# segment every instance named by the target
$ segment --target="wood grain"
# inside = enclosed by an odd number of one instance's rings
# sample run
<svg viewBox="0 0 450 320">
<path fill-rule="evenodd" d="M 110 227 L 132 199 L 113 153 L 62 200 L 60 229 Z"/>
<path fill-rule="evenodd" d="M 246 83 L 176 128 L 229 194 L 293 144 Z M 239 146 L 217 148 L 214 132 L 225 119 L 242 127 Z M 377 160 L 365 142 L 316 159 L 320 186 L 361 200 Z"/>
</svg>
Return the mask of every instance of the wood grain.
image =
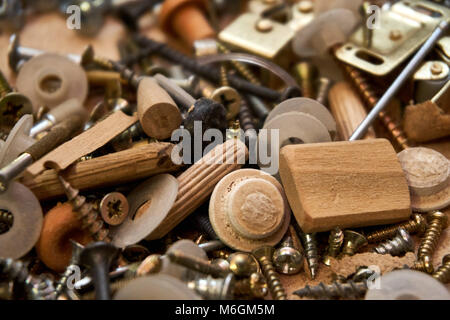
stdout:
<svg viewBox="0 0 450 320">
<path fill-rule="evenodd" d="M 407 220 L 411 212 L 409 191 L 405 176 L 392 145 L 386 139 L 371 139 L 351 142 L 322 143 L 299 145 L 290 145 L 281 149 L 280 160 L 280 175 L 292 210 L 299 224 L 306 233 L 312 232 L 328 231 L 335 227 L 345 228 L 387 224 Z"/>
<path fill-rule="evenodd" d="M 63 174 L 65 178 L 74 187 L 81 190 L 98 188 L 121 184 L 149 177 L 157 174 L 176 171 L 179 167 L 172 162 L 170 156 L 173 145 L 169 143 L 152 143 L 146 145 L 111 154 L 85 161 L 79 162 L 68 168 Z M 64 195 L 64 190 L 62 189 L 56 170 L 46 170 L 40 175 L 32 179 L 23 178 L 23 183 L 30 188 L 37 197 L 41 200 L 53 198 Z"/>
</svg>

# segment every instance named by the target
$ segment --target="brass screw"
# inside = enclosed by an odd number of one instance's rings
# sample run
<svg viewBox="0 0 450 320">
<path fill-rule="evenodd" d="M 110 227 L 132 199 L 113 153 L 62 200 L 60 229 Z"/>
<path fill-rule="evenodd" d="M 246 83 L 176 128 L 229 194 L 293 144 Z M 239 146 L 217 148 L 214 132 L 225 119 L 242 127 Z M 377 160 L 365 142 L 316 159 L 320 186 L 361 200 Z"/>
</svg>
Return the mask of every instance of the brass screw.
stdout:
<svg viewBox="0 0 450 320">
<path fill-rule="evenodd" d="M 167 253 L 167 257 L 173 262 L 177 264 L 181 265 L 189 269 L 213 276 L 214 277 L 225 277 L 231 272 L 227 271 L 224 271 L 221 267 L 211 264 L 207 261 L 191 256 L 187 255 L 182 252 L 178 250 L 173 250 L 175 251 Z"/>
<path fill-rule="evenodd" d="M 428 226 L 425 232 L 424 238 L 423 238 L 418 250 L 418 256 L 419 260 L 424 257 L 427 256 L 431 258 L 435 250 L 442 231 L 446 228 L 447 224 L 447 219 L 448 219 L 446 214 L 438 211 L 428 214 L 427 218 L 428 222 Z"/>
<path fill-rule="evenodd" d="M 188 287 L 196 292 L 204 298 L 208 300 L 231 300 L 233 296 L 236 280 L 235 282 L 234 274 L 230 273 L 226 277 L 222 278 L 216 279 L 209 275 L 207 277 L 199 276 L 195 279 L 187 283 Z"/>
<path fill-rule="evenodd" d="M 371 243 L 379 242 L 386 239 L 393 237 L 399 231 L 397 230 L 401 228 L 405 229 L 408 233 L 412 234 L 417 233 L 422 234 L 426 229 L 426 221 L 423 215 L 415 213 L 412 217 L 412 220 L 394 225 L 378 230 L 372 232 L 366 235 L 368 242 Z"/>
<path fill-rule="evenodd" d="M 344 283 L 335 281 L 329 285 L 325 285 L 322 281 L 319 285 L 311 287 L 308 285 L 301 289 L 294 292 L 294 294 L 300 297 L 308 297 L 318 299 L 345 298 L 357 298 L 362 296 L 366 293 L 367 289 L 367 284 L 365 281 L 359 282 L 355 282 L 350 280 Z"/>
<path fill-rule="evenodd" d="M 278 248 L 274 251 L 273 258 L 273 262 L 277 272 L 284 274 L 295 274 L 299 272 L 303 269 L 303 265 L 304 257 L 303 252 L 298 249 L 294 246 L 294 241 L 289 234 L 282 242 Z"/>
<path fill-rule="evenodd" d="M 95 56 L 95 53 L 93 48 L 92 45 L 88 45 L 84 51 L 81 56 L 81 65 L 85 67 L 92 64 L 96 65 L 104 69 L 109 70 L 113 70 L 114 68 L 114 64 L 108 59 L 101 57 Z"/>
<path fill-rule="evenodd" d="M 264 275 L 268 283 L 269 289 L 273 299 L 278 300 L 287 300 L 287 295 L 283 286 L 278 276 L 272 263 L 272 259 L 274 248 L 269 246 L 264 246 L 254 250 L 252 252 L 255 257 L 259 262 L 262 269 Z"/>
<path fill-rule="evenodd" d="M 389 254 L 393 256 L 397 256 L 401 254 L 406 252 L 410 252 L 414 250 L 414 243 L 412 239 L 405 229 L 400 228 L 397 235 L 392 239 L 378 245 L 377 247 L 373 248 L 373 252 L 380 254 Z"/>
<path fill-rule="evenodd" d="M 328 93 L 332 83 L 330 79 L 325 77 L 321 77 L 318 82 L 318 87 L 317 92 L 316 99 L 320 104 L 325 105 L 327 104 L 327 101 Z"/>
<path fill-rule="evenodd" d="M 344 237 L 344 233 L 339 227 L 335 227 L 330 233 L 328 241 L 328 245 L 327 252 L 323 259 L 323 263 L 328 266 L 330 266 L 331 262 L 331 258 L 337 257 L 339 253 L 341 247 L 343 243 Z"/>
<path fill-rule="evenodd" d="M 370 84 L 368 79 L 357 69 L 349 65 L 343 65 L 345 71 L 348 75 L 354 86 L 358 91 L 369 108 L 373 108 L 379 100 Z M 386 112 L 382 111 L 378 115 L 380 119 L 384 125 L 391 134 L 400 147 L 405 149 L 411 146 L 403 131 L 393 120 Z"/>
<path fill-rule="evenodd" d="M 450 254 L 448 254 L 444 256 L 442 260 L 442 264 L 432 276 L 439 281 L 445 284 L 450 283 Z"/>
<path fill-rule="evenodd" d="M 434 272 L 434 268 L 431 259 L 432 258 L 428 256 L 424 256 L 419 260 L 414 263 L 413 268 L 415 270 L 431 274 Z"/>
<path fill-rule="evenodd" d="M 136 273 L 137 276 L 142 276 L 151 274 L 159 272 L 162 266 L 161 255 L 157 254 L 152 254 L 144 259 L 137 268 Z"/>
<path fill-rule="evenodd" d="M 316 233 L 305 233 L 300 230 L 296 230 L 298 231 L 303 244 L 305 254 L 310 273 L 312 279 L 315 279 L 318 271 L 319 265 L 319 260 L 317 244 L 316 237 Z"/>
<path fill-rule="evenodd" d="M 229 87 L 228 75 L 227 74 L 228 71 L 226 65 L 223 63 L 220 68 L 221 86 Z"/>
<path fill-rule="evenodd" d="M 250 277 L 240 280 L 236 281 L 234 295 L 236 296 L 240 296 L 252 298 L 261 299 L 265 297 L 268 292 L 268 288 L 267 283 L 264 277 L 261 273 L 251 273 Z"/>
<path fill-rule="evenodd" d="M 352 256 L 361 248 L 368 244 L 367 239 L 361 234 L 357 232 L 349 230 L 344 231 L 344 242 L 342 252 L 343 255 Z"/>
<path fill-rule="evenodd" d="M 240 252 L 231 254 L 228 258 L 229 264 L 229 269 L 237 276 L 249 276 L 254 273 L 259 271 L 259 267 L 258 262 L 255 257 L 248 253 Z"/>
<path fill-rule="evenodd" d="M 308 62 L 301 62 L 296 65 L 294 69 L 295 73 L 301 89 L 303 96 L 309 98 L 315 98 L 315 91 L 314 84 L 318 74 L 318 72 L 315 66 Z"/>
<path fill-rule="evenodd" d="M 72 205 L 74 211 L 82 221 L 84 229 L 87 229 L 94 239 L 95 241 L 99 241 L 110 242 L 111 240 L 108 235 L 109 231 L 108 229 L 104 227 L 104 222 L 98 218 L 98 213 L 94 210 L 93 205 L 87 202 L 85 197 L 79 195 L 79 190 L 74 188 L 60 175 L 58 175 L 59 180 L 63 188 L 68 199 Z"/>
</svg>

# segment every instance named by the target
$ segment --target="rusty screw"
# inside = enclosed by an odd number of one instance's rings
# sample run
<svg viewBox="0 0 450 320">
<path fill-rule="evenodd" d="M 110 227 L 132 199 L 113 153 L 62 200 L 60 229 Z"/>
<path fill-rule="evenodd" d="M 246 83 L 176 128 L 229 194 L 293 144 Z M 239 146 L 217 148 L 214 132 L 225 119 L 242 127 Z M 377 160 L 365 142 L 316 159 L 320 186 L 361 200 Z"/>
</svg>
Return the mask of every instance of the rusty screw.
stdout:
<svg viewBox="0 0 450 320">
<path fill-rule="evenodd" d="M 111 192 L 106 195 L 102 198 L 100 202 L 99 207 L 100 212 L 103 219 L 107 224 L 115 226 L 121 224 L 126 218 L 128 214 L 129 210 L 129 205 L 126 197 L 122 193 L 116 192 Z"/>
</svg>

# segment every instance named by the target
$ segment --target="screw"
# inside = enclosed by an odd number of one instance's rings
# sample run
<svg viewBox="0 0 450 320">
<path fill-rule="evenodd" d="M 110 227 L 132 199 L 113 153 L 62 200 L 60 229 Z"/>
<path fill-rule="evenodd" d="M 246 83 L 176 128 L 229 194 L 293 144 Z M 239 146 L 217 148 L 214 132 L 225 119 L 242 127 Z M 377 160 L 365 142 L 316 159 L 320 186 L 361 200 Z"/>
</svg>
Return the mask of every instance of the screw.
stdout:
<svg viewBox="0 0 450 320">
<path fill-rule="evenodd" d="M 323 259 L 324 264 L 328 266 L 330 266 L 332 257 L 334 258 L 338 256 L 341 247 L 343 243 L 344 237 L 344 233 L 339 227 L 335 227 L 330 233 L 328 241 L 328 245 L 327 252 Z"/>
<path fill-rule="evenodd" d="M 259 266 L 258 262 L 255 257 L 250 254 L 242 252 L 238 252 L 232 254 L 227 258 L 229 262 L 229 269 L 237 276 L 243 277 L 247 277 L 254 273 L 259 271 Z"/>
<path fill-rule="evenodd" d="M 188 282 L 187 286 L 191 289 L 194 290 L 204 298 L 208 300 L 232 300 L 235 285 L 235 281 L 234 274 L 230 273 L 224 278 L 216 279 L 210 276 L 204 277 L 197 277 L 195 280 Z"/>
<path fill-rule="evenodd" d="M 437 211 L 427 215 L 428 225 L 421 243 L 418 250 L 418 256 L 419 260 L 424 257 L 427 256 L 431 258 L 434 252 L 441 234 L 444 229 L 446 228 L 448 219 L 446 214 L 439 211 Z"/>
<path fill-rule="evenodd" d="M 72 247 L 72 253 L 70 263 L 69 265 L 64 272 L 59 280 L 56 284 L 55 289 L 55 298 L 57 299 L 62 293 L 66 287 L 67 286 L 67 282 L 69 278 L 73 273 L 78 264 L 81 251 L 83 250 L 84 246 L 76 242 L 77 241 L 70 240 Z"/>
<path fill-rule="evenodd" d="M 95 242 L 86 246 L 82 251 L 80 255 L 80 263 L 89 268 L 94 285 L 97 300 L 110 300 L 111 298 L 109 282 L 109 268 L 118 253 L 118 249 L 109 243 L 101 242 Z"/>
<path fill-rule="evenodd" d="M 114 68 L 114 64 L 108 59 L 101 57 L 96 56 L 93 48 L 92 45 L 88 45 L 84 51 L 81 56 L 81 65 L 85 67 L 91 65 L 91 64 L 96 65 L 104 69 L 109 70 L 113 70 Z"/>
<path fill-rule="evenodd" d="M 8 82 L 4 74 L 0 70 L 0 126 L 9 132 L 17 121 L 25 114 L 32 114 L 33 112 L 32 104 L 28 98 L 24 95 L 13 91 Z"/>
<path fill-rule="evenodd" d="M 439 281 L 445 284 L 450 283 L 450 254 L 448 254 L 444 256 L 442 260 L 442 264 L 436 271 L 432 276 Z"/>
<path fill-rule="evenodd" d="M 128 214 L 129 210 L 129 205 L 126 197 L 122 193 L 116 192 L 111 192 L 106 195 L 102 198 L 100 202 L 99 207 L 100 212 L 103 219 L 107 224 L 115 226 L 121 224 L 126 218 Z"/>
<path fill-rule="evenodd" d="M 278 300 L 287 300 L 287 295 L 283 286 L 278 276 L 275 271 L 274 267 L 272 263 L 272 257 L 274 252 L 274 248 L 269 246 L 265 246 L 255 249 L 252 253 L 259 262 L 267 282 L 268 282 L 269 290 L 271 294 L 273 299 Z"/>
<path fill-rule="evenodd" d="M 93 238 L 97 241 L 101 241 L 110 242 L 111 240 L 108 236 L 109 230 L 105 228 L 102 220 L 98 219 L 98 215 L 91 204 L 87 202 L 84 196 L 79 195 L 79 190 L 74 188 L 60 175 L 58 175 L 59 180 L 63 188 L 68 199 L 72 205 L 73 211 L 77 214 L 79 218 L 83 223 L 83 227 L 89 231 Z"/>
<path fill-rule="evenodd" d="M 197 271 L 217 278 L 224 277 L 228 275 L 229 271 L 225 271 L 221 268 L 215 265 L 211 265 L 208 261 L 205 261 L 196 257 L 191 256 L 187 255 L 180 251 L 175 250 L 172 252 L 168 252 L 167 256 L 173 263 L 179 264 L 191 270 Z"/>
<path fill-rule="evenodd" d="M 391 226 L 372 232 L 366 235 L 368 242 L 371 243 L 379 242 L 386 239 L 393 237 L 398 231 L 401 227 L 411 234 L 415 233 L 422 234 L 426 229 L 426 221 L 424 217 L 420 214 L 416 213 L 412 215 L 412 220 Z"/>
<path fill-rule="evenodd" d="M 317 92 L 316 99 L 320 104 L 325 105 L 327 104 L 328 97 L 328 93 L 331 86 L 332 82 L 329 78 L 324 77 L 320 77 L 319 80 Z"/>
<path fill-rule="evenodd" d="M 334 281 L 331 285 L 326 285 L 322 282 L 315 286 L 311 287 L 308 285 L 301 289 L 293 292 L 300 297 L 308 297 L 318 299 L 347 298 L 345 299 L 362 297 L 366 293 L 367 289 L 367 284 L 365 281 L 361 282 L 356 282 L 349 280 L 348 282 L 342 283 Z"/>
<path fill-rule="evenodd" d="M 250 277 L 237 281 L 235 285 L 234 296 L 241 296 L 259 299 L 263 298 L 267 295 L 268 291 L 267 283 L 264 277 L 261 273 L 251 273 Z"/>
<path fill-rule="evenodd" d="M 343 255 L 352 256 L 360 249 L 366 245 L 368 244 L 367 239 L 361 234 L 354 231 L 349 230 L 345 230 L 347 231 L 344 231 L 344 240 L 342 252 Z"/>
<path fill-rule="evenodd" d="M 246 99 L 241 99 L 241 103 L 239 115 L 239 121 L 242 128 L 244 132 L 250 132 L 249 130 L 255 131 L 255 126 L 254 121 L 255 119 L 247 103 Z M 256 130 L 255 133 L 256 135 Z"/>
<path fill-rule="evenodd" d="M 319 265 L 319 260 L 317 244 L 316 237 L 316 233 L 304 233 L 297 224 L 295 227 L 302 241 L 310 273 L 312 279 L 315 279 L 318 271 Z"/>
<path fill-rule="evenodd" d="M 214 251 L 222 248 L 225 247 L 225 244 L 219 240 L 213 240 L 211 241 L 205 242 L 198 245 L 198 246 L 206 252 L 212 252 Z"/>
<path fill-rule="evenodd" d="M 315 90 L 314 83 L 317 77 L 318 73 L 317 68 L 309 62 L 301 62 L 296 65 L 294 69 L 295 74 L 299 83 L 303 96 L 309 98 L 314 98 L 315 94 Z"/>
<path fill-rule="evenodd" d="M 151 274 L 159 272 L 162 266 L 161 255 L 155 254 L 154 254 L 147 257 L 143 260 L 139 266 L 136 271 L 136 275 L 138 276 L 142 276 Z"/>
<path fill-rule="evenodd" d="M 394 238 L 383 243 L 374 248 L 373 247 L 373 252 L 380 254 L 389 254 L 393 256 L 397 256 L 403 254 L 401 253 L 410 252 L 414 250 L 414 241 L 410 236 L 405 229 L 399 227 L 398 233 Z"/>
<path fill-rule="evenodd" d="M 273 263 L 277 271 L 278 272 L 284 274 L 295 274 L 299 272 L 303 269 L 303 264 L 304 256 L 301 251 L 294 247 L 294 243 L 292 237 L 288 235 L 281 244 L 280 247 L 275 250 L 273 256 Z"/>
<path fill-rule="evenodd" d="M 345 71 L 349 77 L 352 82 L 354 86 L 362 97 L 366 104 L 369 108 L 373 108 L 377 103 L 379 99 L 375 93 L 369 81 L 360 71 L 353 67 L 349 65 L 343 65 Z M 390 133 L 399 146 L 405 149 L 411 146 L 403 131 L 385 111 L 380 111 L 378 116 L 384 125 Z"/>
<path fill-rule="evenodd" d="M 208 98 L 212 100 L 222 104 L 227 110 L 227 119 L 230 120 L 236 117 L 239 113 L 241 102 L 241 98 L 239 94 L 235 89 L 228 86 L 224 85 L 218 88 L 215 88 L 205 82 L 199 82 L 199 89 L 201 92 L 203 97 Z"/>
<path fill-rule="evenodd" d="M 414 263 L 413 268 L 415 270 L 431 274 L 434 272 L 434 268 L 431 259 L 432 258 L 428 256 L 424 256 Z"/>
</svg>

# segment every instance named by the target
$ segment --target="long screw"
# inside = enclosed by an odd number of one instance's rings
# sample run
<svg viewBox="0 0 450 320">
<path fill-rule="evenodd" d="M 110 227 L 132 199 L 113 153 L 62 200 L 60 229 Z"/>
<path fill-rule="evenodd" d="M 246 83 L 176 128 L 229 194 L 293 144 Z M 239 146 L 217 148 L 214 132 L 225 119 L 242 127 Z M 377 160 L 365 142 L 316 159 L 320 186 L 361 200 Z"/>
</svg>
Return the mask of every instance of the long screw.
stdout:
<svg viewBox="0 0 450 320">
<path fill-rule="evenodd" d="M 379 99 L 366 76 L 362 74 L 362 72 L 355 68 L 349 65 L 343 65 L 345 71 L 348 75 L 351 81 L 365 102 L 368 107 L 372 109 L 377 103 Z M 394 139 L 401 148 L 405 149 L 411 146 L 402 129 L 395 122 L 385 111 L 378 112 L 378 117 L 390 133 Z"/>
<path fill-rule="evenodd" d="M 328 241 L 328 245 L 327 252 L 323 259 L 324 264 L 328 266 L 330 266 L 331 262 L 330 258 L 334 258 L 338 256 L 341 247 L 343 243 L 344 238 L 344 234 L 342 230 L 340 228 L 336 227 L 330 233 Z"/>
<path fill-rule="evenodd" d="M 408 233 L 402 228 L 400 228 L 397 235 L 391 240 L 385 241 L 387 242 L 382 243 L 373 249 L 373 251 L 379 254 L 389 254 L 393 256 L 397 256 L 403 253 L 413 251 L 414 249 L 414 243 L 412 239 Z"/>
<path fill-rule="evenodd" d="M 439 211 L 431 213 L 427 216 L 428 224 L 426 231 L 418 250 L 418 256 L 419 260 L 426 256 L 431 258 L 437 246 L 442 231 L 446 228 L 448 219 L 446 214 Z"/>
<path fill-rule="evenodd" d="M 58 175 L 59 180 L 63 188 L 68 199 L 72 205 L 73 211 L 77 214 L 79 219 L 83 221 L 83 227 L 89 231 L 95 241 L 99 241 L 110 242 L 111 240 L 108 235 L 109 231 L 108 229 L 104 227 L 104 221 L 98 217 L 98 212 L 96 212 L 91 204 L 87 202 L 84 196 L 79 195 L 79 190 L 74 188 L 60 175 Z"/>
<path fill-rule="evenodd" d="M 254 250 L 252 253 L 259 262 L 264 275 L 268 284 L 269 290 L 273 299 L 278 300 L 287 300 L 287 295 L 278 275 L 275 271 L 275 267 L 273 266 L 272 259 L 274 248 L 269 246 L 264 246 Z"/>
<path fill-rule="evenodd" d="M 167 253 L 167 257 L 174 263 L 182 265 L 187 268 L 202 273 L 210 275 L 214 277 L 218 277 L 218 278 L 227 276 L 229 272 L 224 270 L 218 266 L 210 264 L 209 262 L 192 256 L 187 255 L 180 251 L 176 250 L 172 252 Z"/>
<path fill-rule="evenodd" d="M 335 281 L 330 285 L 326 285 L 322 282 L 317 285 L 312 287 L 308 285 L 301 289 L 294 292 L 294 294 L 300 297 L 307 297 L 317 299 L 327 299 L 338 298 L 353 299 L 361 297 L 366 293 L 367 289 L 367 284 L 365 281 L 359 282 L 355 282 L 351 280 L 343 283 Z"/>
<path fill-rule="evenodd" d="M 426 231 L 426 221 L 423 215 L 415 213 L 412 217 L 412 220 L 394 225 L 378 230 L 368 233 L 366 237 L 369 243 L 374 243 L 379 242 L 386 239 L 392 238 L 398 231 L 398 229 L 402 228 L 406 230 L 410 234 L 418 233 L 421 234 Z"/>
<path fill-rule="evenodd" d="M 450 283 L 450 254 L 448 254 L 443 257 L 442 264 L 436 271 L 432 276 L 439 281 L 445 284 Z"/>
<path fill-rule="evenodd" d="M 319 265 L 319 260 L 317 242 L 315 233 L 304 233 L 296 224 L 295 228 L 301 239 L 306 257 L 308 266 L 310 271 L 311 279 L 315 279 L 318 271 Z"/>
</svg>

